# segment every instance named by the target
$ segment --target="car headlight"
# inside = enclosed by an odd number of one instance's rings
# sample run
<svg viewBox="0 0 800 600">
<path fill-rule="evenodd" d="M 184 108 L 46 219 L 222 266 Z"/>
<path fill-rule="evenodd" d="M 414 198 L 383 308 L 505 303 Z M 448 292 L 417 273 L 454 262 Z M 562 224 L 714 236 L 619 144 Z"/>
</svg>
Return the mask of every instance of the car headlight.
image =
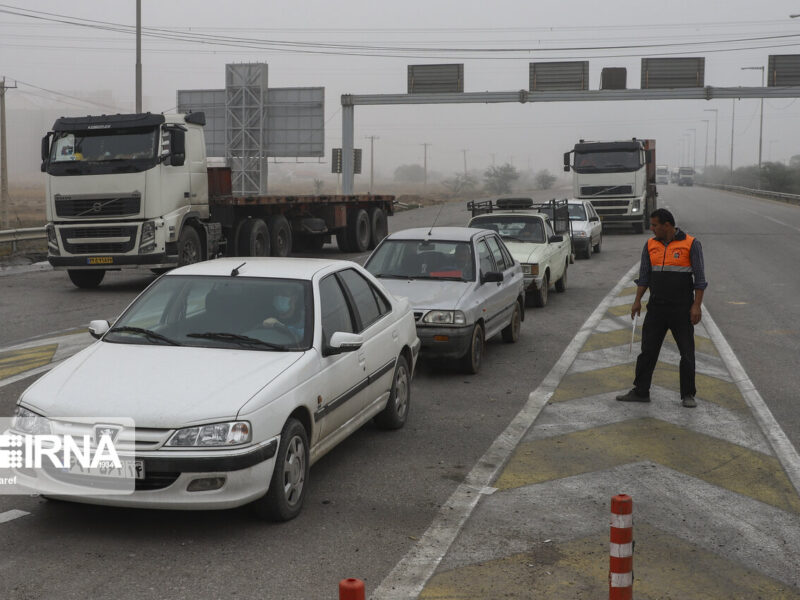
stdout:
<svg viewBox="0 0 800 600">
<path fill-rule="evenodd" d="M 249 422 L 241 421 L 221 423 L 178 429 L 165 445 L 169 447 L 221 447 L 245 444 L 252 440 L 251 428 Z"/>
<path fill-rule="evenodd" d="M 538 263 L 522 263 L 522 269 L 524 275 L 530 275 L 537 276 L 539 273 L 539 267 Z"/>
<path fill-rule="evenodd" d="M 38 435 L 42 434 L 47 435 L 52 433 L 51 423 L 50 420 L 21 406 L 16 406 L 15 409 L 12 424 L 12 428 L 16 430 L 27 434 Z"/>
<path fill-rule="evenodd" d="M 464 313 L 460 311 L 430 310 L 423 318 L 423 323 L 430 324 L 454 324 L 459 325 L 467 323 Z"/>
<path fill-rule="evenodd" d="M 139 254 L 151 252 L 155 247 L 155 221 L 146 221 L 142 226 Z"/>
</svg>

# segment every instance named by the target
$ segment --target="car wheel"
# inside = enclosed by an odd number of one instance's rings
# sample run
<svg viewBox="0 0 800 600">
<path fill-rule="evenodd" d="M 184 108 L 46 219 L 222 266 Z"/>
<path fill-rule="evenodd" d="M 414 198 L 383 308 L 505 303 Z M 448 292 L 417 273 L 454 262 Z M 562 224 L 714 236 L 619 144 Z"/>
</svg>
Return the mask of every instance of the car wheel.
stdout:
<svg viewBox="0 0 800 600">
<path fill-rule="evenodd" d="M 410 404 L 410 374 L 408 364 L 405 357 L 401 355 L 397 360 L 389 398 L 386 406 L 382 412 L 375 416 L 374 420 L 377 426 L 383 429 L 392 430 L 402 428 L 406 421 Z"/>
<path fill-rule="evenodd" d="M 105 270 L 68 270 L 67 272 L 70 280 L 76 287 L 84 289 L 89 289 L 98 287 L 105 275 Z"/>
<path fill-rule="evenodd" d="M 565 292 L 567 287 L 567 283 L 568 265 L 565 265 L 563 274 L 561 278 L 555 282 L 555 286 L 556 292 L 561 293 Z"/>
<path fill-rule="evenodd" d="M 594 245 L 593 249 L 595 253 L 600 253 L 601 251 L 602 239 L 602 235 L 601 233 L 598 243 Z"/>
<path fill-rule="evenodd" d="M 583 258 L 586 259 L 591 259 L 592 255 L 592 250 L 591 241 L 589 241 L 589 242 L 584 250 L 583 254 Z"/>
<path fill-rule="evenodd" d="M 542 289 L 535 289 L 531 295 L 533 306 L 541 308 L 545 306 L 547 302 L 548 296 L 549 282 L 549 278 L 547 274 L 545 274 L 542 285 Z"/>
<path fill-rule="evenodd" d="M 510 323 L 501 331 L 503 341 L 509 343 L 513 343 L 518 340 L 521 326 L 521 311 L 520 304 L 517 300 L 515 303 Z"/>
<path fill-rule="evenodd" d="M 479 371 L 482 360 L 484 347 L 484 332 L 481 323 L 476 323 L 473 329 L 470 346 L 466 353 L 462 359 L 462 365 L 465 371 L 470 374 L 475 374 Z"/>
<path fill-rule="evenodd" d="M 178 267 L 196 263 L 202 260 L 202 254 L 200 238 L 197 232 L 193 227 L 186 225 L 181 232 L 177 245 L 178 255 Z"/>
<path fill-rule="evenodd" d="M 289 521 L 300 513 L 306 493 L 309 470 L 309 458 L 308 437 L 305 429 L 300 422 L 293 418 L 289 418 L 283 428 L 272 475 L 266 495 L 252 504 L 258 517 L 274 521 Z"/>
</svg>

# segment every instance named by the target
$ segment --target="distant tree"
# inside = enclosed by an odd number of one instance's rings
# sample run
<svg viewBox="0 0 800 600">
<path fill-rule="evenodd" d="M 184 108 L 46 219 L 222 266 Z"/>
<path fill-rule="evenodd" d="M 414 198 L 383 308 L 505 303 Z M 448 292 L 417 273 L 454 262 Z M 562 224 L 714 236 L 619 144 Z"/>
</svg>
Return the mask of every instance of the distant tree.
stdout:
<svg viewBox="0 0 800 600">
<path fill-rule="evenodd" d="M 547 169 L 538 171 L 534 179 L 535 184 L 537 189 L 542 190 L 546 190 L 551 188 L 556 181 L 556 177 L 550 173 Z"/>
<path fill-rule="evenodd" d="M 484 183 L 485 189 L 491 193 L 497 194 L 510 193 L 512 189 L 513 182 L 519 179 L 520 175 L 517 169 L 509 163 L 503 165 L 489 167 L 484 173 Z"/>
<path fill-rule="evenodd" d="M 478 180 L 473 175 L 457 173 L 453 178 L 447 179 L 442 181 L 442 185 L 452 194 L 455 195 L 466 192 L 473 191 L 478 187 Z"/>
<path fill-rule="evenodd" d="M 396 168 L 394 172 L 394 181 L 398 182 L 413 183 L 419 183 L 425 181 L 425 170 L 421 165 L 413 164 L 405 164 L 407 165 L 402 165 Z"/>
</svg>

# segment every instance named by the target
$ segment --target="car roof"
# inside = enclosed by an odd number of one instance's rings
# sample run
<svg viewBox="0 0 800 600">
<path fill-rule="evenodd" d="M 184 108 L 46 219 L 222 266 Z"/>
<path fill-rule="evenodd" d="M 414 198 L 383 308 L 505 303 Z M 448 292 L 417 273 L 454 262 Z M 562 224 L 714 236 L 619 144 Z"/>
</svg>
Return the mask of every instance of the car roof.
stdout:
<svg viewBox="0 0 800 600">
<path fill-rule="evenodd" d="M 465 227 L 426 227 L 422 228 L 414 228 L 402 230 L 389 235 L 387 239 L 398 240 L 424 240 L 426 239 L 436 241 L 469 241 L 475 236 L 486 232 L 487 230 Z"/>
<path fill-rule="evenodd" d="M 352 266 L 356 264 L 349 261 L 330 259 L 303 258 L 257 257 L 226 257 L 192 264 L 170 271 L 166 276 L 182 275 L 230 276 L 233 269 L 239 268 L 238 277 L 262 277 L 300 279 L 311 280 L 316 273 L 325 270 L 332 270 L 336 267 Z"/>
</svg>

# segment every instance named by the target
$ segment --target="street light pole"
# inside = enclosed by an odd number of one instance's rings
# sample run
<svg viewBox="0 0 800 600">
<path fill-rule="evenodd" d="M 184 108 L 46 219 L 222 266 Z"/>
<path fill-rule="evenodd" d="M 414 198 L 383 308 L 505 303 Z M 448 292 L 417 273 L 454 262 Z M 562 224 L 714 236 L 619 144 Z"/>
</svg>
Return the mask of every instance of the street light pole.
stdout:
<svg viewBox="0 0 800 600">
<path fill-rule="evenodd" d="M 369 191 L 370 195 L 373 191 L 374 177 L 374 140 L 380 138 L 377 136 L 365 136 L 365 139 L 370 139 L 370 180 Z"/>
<path fill-rule="evenodd" d="M 762 159 L 763 122 L 763 111 L 764 101 L 762 96 L 760 103 L 760 118 L 759 141 L 758 161 L 759 177 L 760 178 Z M 765 70 L 764 66 L 759 66 L 757 67 L 742 67 L 741 70 L 760 70 L 762 75 L 761 87 L 764 87 Z"/>
<path fill-rule="evenodd" d="M 715 112 L 715 129 L 714 150 L 714 166 L 717 167 L 717 152 L 718 130 L 718 109 L 704 109 L 704 112 Z"/>
<path fill-rule="evenodd" d="M 710 120 L 706 119 L 700 120 L 706 124 L 706 139 L 705 143 L 704 166 L 704 174 L 707 168 L 708 158 L 708 140 L 709 126 Z"/>
<path fill-rule="evenodd" d="M 731 137 L 730 160 L 730 165 L 731 179 L 733 175 L 733 167 L 734 145 L 734 136 L 735 126 L 734 128 L 735 120 L 735 103 L 736 99 L 734 97 L 732 100 L 732 122 Z"/>
<path fill-rule="evenodd" d="M 691 156 L 691 164 L 693 169 L 696 169 L 696 128 L 690 128 L 685 131 L 692 132 L 693 136 L 693 148 Z M 687 159 L 687 163 L 689 162 Z"/>
<path fill-rule="evenodd" d="M 135 77 L 135 91 L 136 95 L 135 104 L 135 113 L 142 113 L 142 75 L 141 52 L 141 0 L 136 0 L 136 54 Z"/>
</svg>

